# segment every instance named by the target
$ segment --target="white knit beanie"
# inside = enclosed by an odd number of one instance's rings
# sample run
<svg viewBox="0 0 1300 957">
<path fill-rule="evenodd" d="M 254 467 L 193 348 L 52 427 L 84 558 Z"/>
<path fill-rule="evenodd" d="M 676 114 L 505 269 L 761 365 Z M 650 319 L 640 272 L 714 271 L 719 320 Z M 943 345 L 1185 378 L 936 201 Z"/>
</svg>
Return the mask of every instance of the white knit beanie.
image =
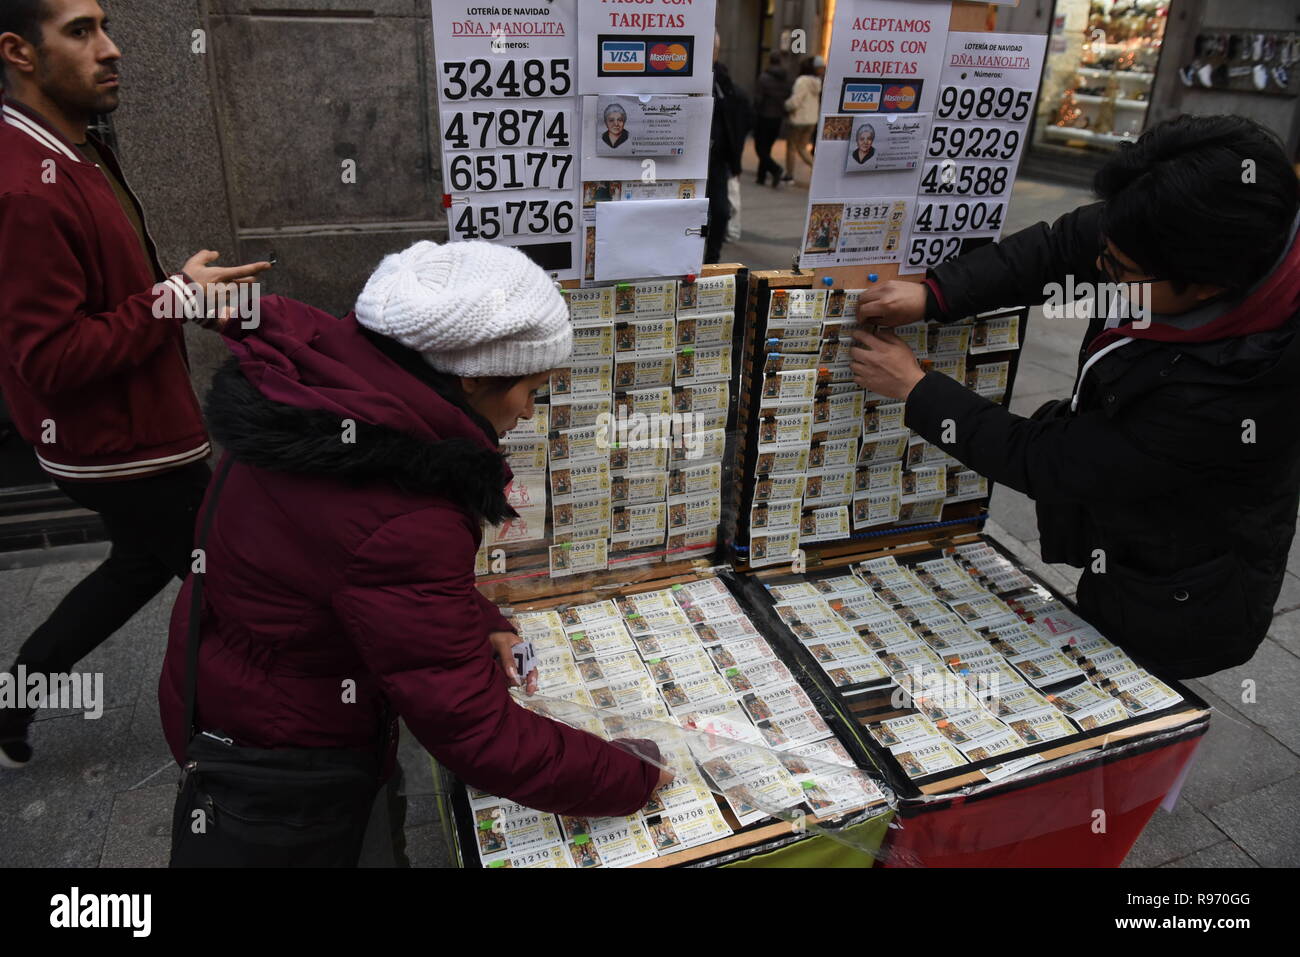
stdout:
<svg viewBox="0 0 1300 957">
<path fill-rule="evenodd" d="M 571 354 L 573 340 L 567 302 L 543 270 L 517 249 L 481 241 L 435 243 L 423 240 L 398 253 L 386 256 L 371 276 L 356 303 L 355 314 L 359 324 L 419 352 L 436 371 L 466 376 L 525 376 L 565 365 Z"/>
</svg>

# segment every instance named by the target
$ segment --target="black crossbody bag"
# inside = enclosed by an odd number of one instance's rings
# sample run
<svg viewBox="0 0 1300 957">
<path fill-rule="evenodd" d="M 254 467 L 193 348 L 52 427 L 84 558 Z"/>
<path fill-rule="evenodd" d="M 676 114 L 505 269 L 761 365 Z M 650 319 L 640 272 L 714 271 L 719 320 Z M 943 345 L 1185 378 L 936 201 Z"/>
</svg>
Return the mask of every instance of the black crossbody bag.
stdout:
<svg viewBox="0 0 1300 957">
<path fill-rule="evenodd" d="M 186 726 L 190 735 L 173 815 L 170 867 L 355 867 L 372 807 L 380 786 L 381 754 L 367 750 L 319 748 L 262 749 L 240 746 L 218 731 L 199 731 L 195 725 L 204 574 L 195 572 L 190 605 L 185 702 Z M 216 474 L 196 546 L 204 548 L 221 489 L 235 459 L 227 453 Z M 387 731 L 381 735 L 381 750 L 387 742 Z"/>
</svg>

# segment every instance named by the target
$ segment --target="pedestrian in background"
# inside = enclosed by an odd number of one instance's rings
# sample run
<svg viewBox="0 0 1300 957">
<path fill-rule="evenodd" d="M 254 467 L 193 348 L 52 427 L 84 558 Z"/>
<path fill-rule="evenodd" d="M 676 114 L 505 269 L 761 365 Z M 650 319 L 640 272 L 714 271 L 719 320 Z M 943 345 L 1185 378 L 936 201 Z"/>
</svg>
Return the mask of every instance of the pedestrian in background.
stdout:
<svg viewBox="0 0 1300 957">
<path fill-rule="evenodd" d="M 810 148 L 819 117 L 825 63 L 822 57 L 817 56 L 804 59 L 798 79 L 794 83 L 791 95 L 784 104 L 788 115 L 789 134 L 787 140 L 787 166 L 783 181 L 793 181 L 797 156 L 811 169 L 814 160 Z"/>
<path fill-rule="evenodd" d="M 744 144 L 753 122 L 753 107 L 748 97 L 732 80 L 726 65 L 720 62 L 721 38 L 715 31 L 713 76 L 713 105 L 707 187 L 709 206 L 709 222 L 704 263 L 716 263 L 720 261 L 722 245 L 726 240 L 732 213 L 729 183 L 732 178 L 740 175 Z"/>
<path fill-rule="evenodd" d="M 773 145 L 779 137 L 785 114 L 785 101 L 791 96 L 792 88 L 780 51 L 774 51 L 770 54 L 768 65 L 759 78 L 754 131 L 755 148 L 759 161 L 757 185 L 765 185 L 770 174 L 772 187 L 778 187 L 786 171 L 771 156 Z"/>
</svg>

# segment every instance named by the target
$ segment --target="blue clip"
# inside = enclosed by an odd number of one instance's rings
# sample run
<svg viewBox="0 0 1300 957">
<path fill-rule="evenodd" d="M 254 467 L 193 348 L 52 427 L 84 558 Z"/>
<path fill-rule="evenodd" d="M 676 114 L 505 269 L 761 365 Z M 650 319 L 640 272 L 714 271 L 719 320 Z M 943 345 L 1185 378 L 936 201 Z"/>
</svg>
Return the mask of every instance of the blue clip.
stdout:
<svg viewBox="0 0 1300 957">
<path fill-rule="evenodd" d="M 876 283 L 879 279 L 879 275 L 875 273 L 871 273 L 867 275 L 870 283 Z"/>
<path fill-rule="evenodd" d="M 834 285 L 834 278 L 830 276 L 823 276 L 822 279 L 823 284 L 829 287 Z"/>
</svg>

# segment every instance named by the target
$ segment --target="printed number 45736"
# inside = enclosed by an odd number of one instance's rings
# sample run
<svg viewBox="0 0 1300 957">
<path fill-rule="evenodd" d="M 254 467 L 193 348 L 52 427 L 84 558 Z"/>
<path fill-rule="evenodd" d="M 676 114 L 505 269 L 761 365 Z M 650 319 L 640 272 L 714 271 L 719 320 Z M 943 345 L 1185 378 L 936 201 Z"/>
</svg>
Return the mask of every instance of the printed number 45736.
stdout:
<svg viewBox="0 0 1300 957">
<path fill-rule="evenodd" d="M 507 201 L 501 205 L 464 205 L 455 216 L 453 230 L 458 239 L 474 239 L 493 240 L 506 236 L 557 234 L 563 235 L 571 232 L 574 225 L 573 212 L 574 204 L 570 201 L 553 202 L 548 200 Z"/>
</svg>

